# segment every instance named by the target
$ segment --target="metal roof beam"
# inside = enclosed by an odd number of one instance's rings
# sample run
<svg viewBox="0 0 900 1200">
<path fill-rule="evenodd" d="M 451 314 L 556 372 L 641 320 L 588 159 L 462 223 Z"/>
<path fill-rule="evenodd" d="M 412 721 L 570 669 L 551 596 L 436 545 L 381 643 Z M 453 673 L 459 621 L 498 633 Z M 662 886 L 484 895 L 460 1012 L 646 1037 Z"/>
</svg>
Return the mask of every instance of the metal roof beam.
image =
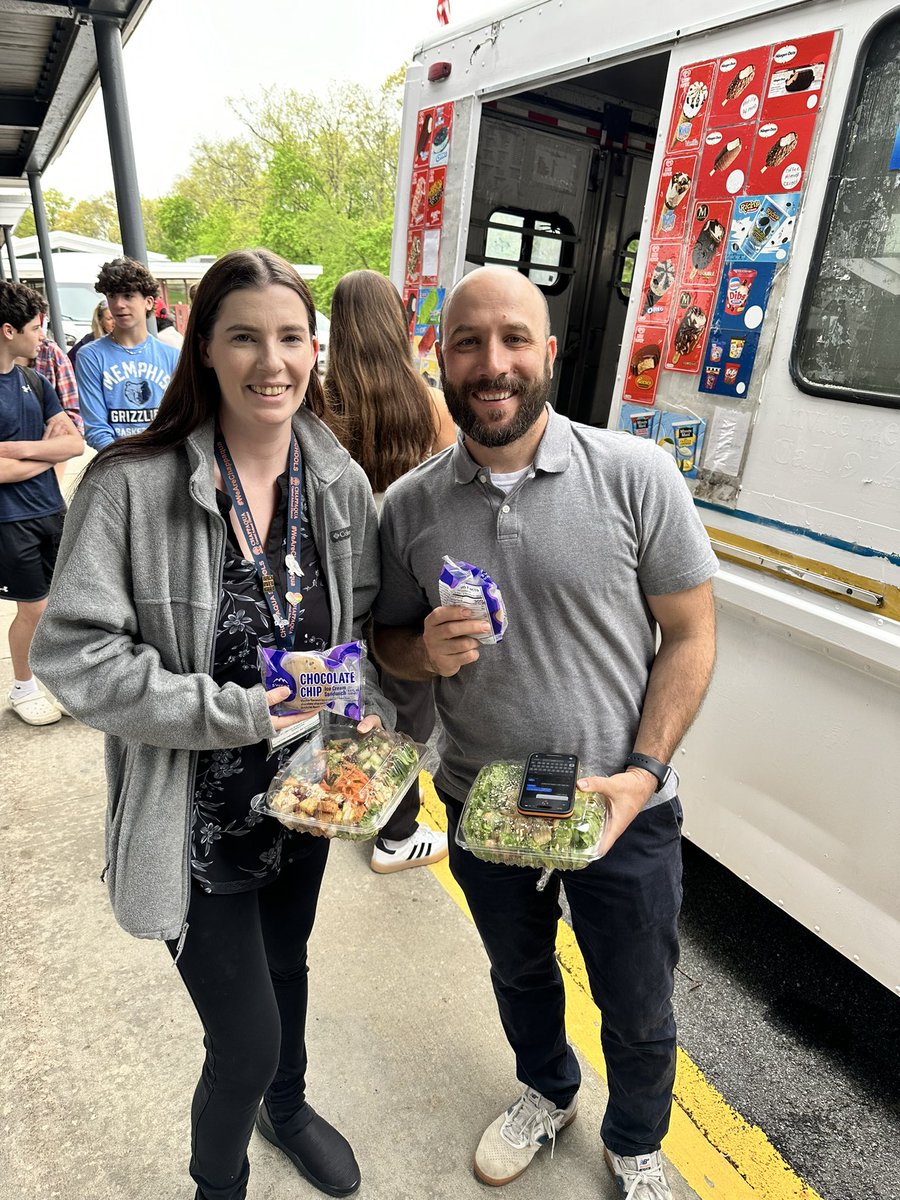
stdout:
<svg viewBox="0 0 900 1200">
<path fill-rule="evenodd" d="M 20 96 L 0 94 L 0 129 L 19 129 L 32 131 L 40 128 L 48 112 L 48 102 L 37 101 Z"/>
<path fill-rule="evenodd" d="M 50 16 L 55 17 L 73 15 L 79 11 L 84 11 L 88 6 L 88 0 L 0 0 L 0 13 L 11 13 L 18 16 L 27 15 Z"/>
</svg>

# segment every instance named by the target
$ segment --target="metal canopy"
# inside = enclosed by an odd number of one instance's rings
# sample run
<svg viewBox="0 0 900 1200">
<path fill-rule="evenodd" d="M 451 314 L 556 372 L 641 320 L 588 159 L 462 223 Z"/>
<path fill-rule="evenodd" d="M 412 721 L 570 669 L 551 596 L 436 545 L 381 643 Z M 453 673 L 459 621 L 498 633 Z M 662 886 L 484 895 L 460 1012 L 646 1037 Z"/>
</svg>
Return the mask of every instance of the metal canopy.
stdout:
<svg viewBox="0 0 900 1200">
<path fill-rule="evenodd" d="M 0 177 L 23 179 L 28 172 L 42 174 L 62 151 L 99 87 L 97 56 L 92 20 L 112 20 L 120 27 L 122 40 L 127 42 L 152 0 L 0 0 Z"/>
</svg>

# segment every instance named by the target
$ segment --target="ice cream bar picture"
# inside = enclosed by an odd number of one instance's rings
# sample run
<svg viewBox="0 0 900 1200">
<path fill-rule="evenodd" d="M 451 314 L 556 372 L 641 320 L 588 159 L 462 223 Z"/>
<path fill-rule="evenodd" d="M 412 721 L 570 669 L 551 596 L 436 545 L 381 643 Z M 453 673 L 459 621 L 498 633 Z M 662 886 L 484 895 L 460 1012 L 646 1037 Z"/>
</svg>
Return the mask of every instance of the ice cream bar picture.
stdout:
<svg viewBox="0 0 900 1200">
<path fill-rule="evenodd" d="M 764 117 L 769 120 L 806 114 L 817 110 L 823 102 L 824 88 L 836 32 L 832 30 L 776 44 L 773 51 L 772 69 L 763 103 Z"/>
<path fill-rule="evenodd" d="M 714 259 L 719 248 L 725 236 L 725 228 L 719 220 L 713 218 L 706 221 L 700 231 L 691 252 L 691 261 L 692 265 L 691 278 L 699 271 L 707 269 Z"/>
<path fill-rule="evenodd" d="M 797 132 L 791 131 L 778 139 L 767 151 L 761 173 L 765 173 L 768 168 L 780 165 L 794 150 L 799 142 Z"/>
<path fill-rule="evenodd" d="M 722 102 L 723 107 L 730 101 L 737 99 L 746 91 L 755 78 L 756 70 L 755 65 L 749 64 L 740 69 L 727 86 L 725 98 Z"/>
<path fill-rule="evenodd" d="M 659 344 L 649 344 L 638 347 L 633 353 L 630 365 L 631 374 L 639 377 L 656 369 L 658 365 L 661 351 Z"/>
<path fill-rule="evenodd" d="M 675 332 L 673 343 L 674 351 L 672 358 L 673 364 L 677 364 L 680 357 L 689 355 L 696 347 L 706 327 L 707 321 L 707 315 L 701 307 L 692 304 L 685 313 Z"/>
<path fill-rule="evenodd" d="M 739 155 L 742 148 L 742 138 L 736 137 L 726 143 L 714 160 L 713 169 L 709 172 L 710 176 L 728 169 Z"/>
</svg>

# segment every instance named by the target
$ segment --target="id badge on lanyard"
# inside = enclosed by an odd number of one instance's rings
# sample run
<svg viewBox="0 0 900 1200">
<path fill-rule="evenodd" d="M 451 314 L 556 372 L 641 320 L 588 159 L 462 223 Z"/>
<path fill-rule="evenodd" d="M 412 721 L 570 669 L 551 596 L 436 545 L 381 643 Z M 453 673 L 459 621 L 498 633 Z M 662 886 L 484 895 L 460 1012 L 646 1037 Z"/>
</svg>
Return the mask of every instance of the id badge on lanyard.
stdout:
<svg viewBox="0 0 900 1200">
<path fill-rule="evenodd" d="M 215 455 L 222 477 L 245 536 L 252 559 L 262 586 L 264 596 L 273 618 L 277 648 L 284 650 L 292 650 L 301 596 L 297 590 L 301 572 L 299 562 L 303 501 L 302 478 L 302 458 L 299 441 L 296 434 L 292 434 L 290 450 L 287 525 L 287 550 L 285 561 L 288 583 L 288 588 L 284 599 L 278 595 L 274 574 L 270 568 L 236 468 L 221 433 L 217 433 Z"/>
</svg>

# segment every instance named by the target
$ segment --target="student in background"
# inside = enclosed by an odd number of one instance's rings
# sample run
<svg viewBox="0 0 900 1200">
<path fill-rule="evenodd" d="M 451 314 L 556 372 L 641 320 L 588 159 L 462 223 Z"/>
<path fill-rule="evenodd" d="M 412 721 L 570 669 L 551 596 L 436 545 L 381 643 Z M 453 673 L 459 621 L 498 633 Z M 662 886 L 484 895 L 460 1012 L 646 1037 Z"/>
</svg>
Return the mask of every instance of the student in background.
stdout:
<svg viewBox="0 0 900 1200">
<path fill-rule="evenodd" d="M 92 314 L 91 330 L 68 350 L 68 357 L 73 368 L 79 351 L 87 344 L 111 333 L 115 323 L 109 310 L 106 300 L 104 298 L 95 308 Z"/>
<path fill-rule="evenodd" d="M 105 295 L 115 324 L 111 333 L 82 347 L 76 359 L 76 375 L 88 444 L 97 451 L 121 438 L 131 436 L 146 429 L 155 418 L 178 357 L 176 349 L 149 335 L 147 321 L 159 293 L 159 284 L 143 264 L 129 258 L 120 258 L 103 265 L 95 287 Z"/>
<path fill-rule="evenodd" d="M 415 368 L 409 341 L 407 320 L 402 300 L 388 279 L 375 271 L 361 270 L 349 273 L 338 284 L 333 295 L 327 369 L 324 386 L 329 409 L 327 420 L 347 449 L 365 471 L 379 506 L 383 492 L 406 472 L 456 441 L 456 430 L 440 392 L 428 387 Z M 420 804 L 419 786 L 412 787 L 377 838 L 370 866 L 378 873 L 389 873 L 438 861 L 447 855 L 446 836 L 417 821 Z M 426 741 L 434 729 L 435 715 L 431 683 L 411 683 L 382 675 L 382 687 L 397 709 L 397 728 L 420 742 Z"/>
<path fill-rule="evenodd" d="M 65 505 L 52 467 L 82 453 L 83 438 L 63 411 L 52 385 L 28 367 L 20 368 L 16 360 L 30 361 L 36 356 L 42 335 L 41 319 L 47 307 L 40 294 L 21 284 L 0 282 L 0 598 L 16 603 L 17 611 L 8 633 L 14 680 L 8 699 L 16 715 L 28 725 L 47 725 L 60 721 L 60 708 L 41 693 L 29 666 L 28 655 L 36 626 L 45 608 L 60 541 Z"/>
<path fill-rule="evenodd" d="M 157 338 L 161 341 L 179 350 L 183 344 L 183 336 L 177 329 L 171 310 L 162 300 L 157 300 L 156 304 Z"/>
</svg>

